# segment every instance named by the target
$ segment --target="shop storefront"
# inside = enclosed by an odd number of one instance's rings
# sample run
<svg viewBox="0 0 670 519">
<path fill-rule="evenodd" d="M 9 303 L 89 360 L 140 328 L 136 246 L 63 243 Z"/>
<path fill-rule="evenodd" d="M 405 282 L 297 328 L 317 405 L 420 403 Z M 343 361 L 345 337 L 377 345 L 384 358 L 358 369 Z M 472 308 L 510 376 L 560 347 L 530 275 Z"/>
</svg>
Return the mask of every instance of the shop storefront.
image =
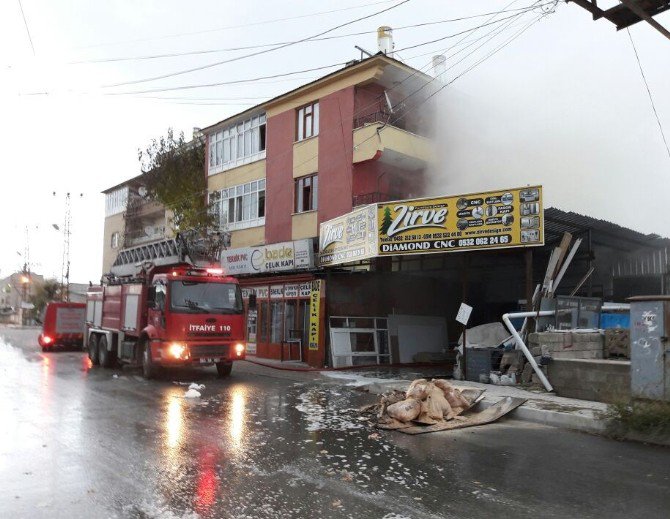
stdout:
<svg viewBox="0 0 670 519">
<path fill-rule="evenodd" d="M 247 318 L 247 352 L 260 358 L 305 362 L 313 366 L 322 366 L 325 355 L 325 345 L 323 339 L 323 316 L 318 303 L 325 295 L 325 284 L 319 282 L 315 284 L 316 278 L 310 271 L 314 268 L 314 244 L 312 239 L 223 251 L 222 267 L 228 272 L 238 277 L 242 289 Z M 254 293 L 256 297 L 256 306 L 250 306 L 250 297 Z"/>
<path fill-rule="evenodd" d="M 283 359 L 306 361 L 309 338 L 309 310 L 312 280 L 312 275 L 241 279 L 242 291 L 247 309 L 247 331 L 248 353 L 264 358 L 281 359 L 283 346 Z M 256 309 L 249 308 L 249 297 L 252 293 L 256 295 Z"/>
</svg>

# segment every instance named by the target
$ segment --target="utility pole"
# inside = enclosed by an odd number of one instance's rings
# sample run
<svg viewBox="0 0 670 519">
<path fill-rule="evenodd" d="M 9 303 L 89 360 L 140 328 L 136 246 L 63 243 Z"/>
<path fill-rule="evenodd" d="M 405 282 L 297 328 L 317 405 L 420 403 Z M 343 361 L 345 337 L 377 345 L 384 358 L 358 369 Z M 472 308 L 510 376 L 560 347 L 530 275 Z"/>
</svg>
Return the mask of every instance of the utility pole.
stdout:
<svg viewBox="0 0 670 519">
<path fill-rule="evenodd" d="M 61 297 L 62 301 L 69 302 L 69 287 L 70 265 L 70 247 L 71 225 L 71 197 L 68 191 L 65 198 L 65 211 L 63 233 L 64 240 L 61 276 Z"/>
<path fill-rule="evenodd" d="M 63 231 L 63 249 L 60 286 L 61 284 L 61 300 L 69 303 L 70 256 L 70 246 L 72 230 L 71 228 L 72 222 L 72 201 L 71 192 L 65 193 L 65 205 Z M 57 192 L 53 191 L 53 196 L 57 197 Z M 79 193 L 79 198 L 83 198 L 83 193 Z M 54 224 L 54 228 L 59 229 Z"/>
</svg>

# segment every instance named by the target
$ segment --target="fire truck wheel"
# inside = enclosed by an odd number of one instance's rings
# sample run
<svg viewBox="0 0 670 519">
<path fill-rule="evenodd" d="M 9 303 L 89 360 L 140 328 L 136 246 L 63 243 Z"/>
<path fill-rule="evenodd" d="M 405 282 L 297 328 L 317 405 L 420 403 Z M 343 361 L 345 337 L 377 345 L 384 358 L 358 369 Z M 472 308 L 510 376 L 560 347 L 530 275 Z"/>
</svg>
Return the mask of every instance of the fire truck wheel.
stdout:
<svg viewBox="0 0 670 519">
<path fill-rule="evenodd" d="M 99 364 L 98 336 L 97 334 L 91 334 L 88 343 L 88 356 L 94 366 Z"/>
<path fill-rule="evenodd" d="M 151 379 L 156 378 L 159 368 L 152 362 L 150 354 L 150 347 L 149 342 L 145 341 L 141 344 L 142 352 L 142 365 L 143 377 L 147 379 Z"/>
<path fill-rule="evenodd" d="M 225 362 L 218 362 L 220 363 L 216 363 L 216 366 L 219 379 L 220 378 L 228 377 L 231 374 L 233 365 L 232 362 L 227 363 Z"/>
<path fill-rule="evenodd" d="M 114 359 L 113 352 L 108 350 L 107 338 L 103 334 L 100 338 L 98 342 L 98 352 L 99 362 L 102 367 L 107 368 L 111 368 L 114 363 Z"/>
</svg>

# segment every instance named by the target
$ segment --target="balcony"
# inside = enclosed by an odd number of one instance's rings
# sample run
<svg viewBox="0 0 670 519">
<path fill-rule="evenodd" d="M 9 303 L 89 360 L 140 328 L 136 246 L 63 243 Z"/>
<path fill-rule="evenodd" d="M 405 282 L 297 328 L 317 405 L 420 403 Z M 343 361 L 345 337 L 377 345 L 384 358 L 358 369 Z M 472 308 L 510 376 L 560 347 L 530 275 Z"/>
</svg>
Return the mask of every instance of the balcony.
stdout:
<svg viewBox="0 0 670 519">
<path fill-rule="evenodd" d="M 387 193 L 373 192 L 368 192 L 370 193 L 357 194 L 352 197 L 352 206 L 354 207 L 376 203 L 384 202 L 396 199 L 403 198 L 401 197 L 397 197 Z"/>
<path fill-rule="evenodd" d="M 393 125 L 387 125 L 374 119 L 384 118 L 384 112 L 377 112 L 358 119 L 354 122 L 360 122 L 364 124 L 354 129 L 353 141 L 354 147 L 353 162 L 357 163 L 372 160 L 378 160 L 382 163 L 390 165 L 406 170 L 413 171 L 422 169 L 435 160 L 435 154 L 432 141 Z M 371 122 L 363 122 L 366 118 Z"/>
<path fill-rule="evenodd" d="M 138 217 L 141 218 L 151 216 L 155 216 L 165 213 L 165 207 L 157 201 L 149 200 L 136 195 L 131 195 L 128 201 L 126 212 L 126 218 Z"/>
</svg>

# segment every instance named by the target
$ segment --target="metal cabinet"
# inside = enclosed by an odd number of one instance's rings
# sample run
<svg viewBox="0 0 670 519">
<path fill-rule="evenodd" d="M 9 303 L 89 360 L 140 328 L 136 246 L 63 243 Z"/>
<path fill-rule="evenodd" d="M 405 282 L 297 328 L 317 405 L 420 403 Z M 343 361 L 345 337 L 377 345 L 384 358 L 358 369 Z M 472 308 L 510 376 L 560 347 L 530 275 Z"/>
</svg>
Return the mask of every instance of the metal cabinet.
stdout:
<svg viewBox="0 0 670 519">
<path fill-rule="evenodd" d="M 670 296 L 638 296 L 630 299 L 631 325 L 631 393 L 634 398 L 639 398 L 670 401 L 670 345 L 668 338 L 670 327 Z"/>
</svg>

